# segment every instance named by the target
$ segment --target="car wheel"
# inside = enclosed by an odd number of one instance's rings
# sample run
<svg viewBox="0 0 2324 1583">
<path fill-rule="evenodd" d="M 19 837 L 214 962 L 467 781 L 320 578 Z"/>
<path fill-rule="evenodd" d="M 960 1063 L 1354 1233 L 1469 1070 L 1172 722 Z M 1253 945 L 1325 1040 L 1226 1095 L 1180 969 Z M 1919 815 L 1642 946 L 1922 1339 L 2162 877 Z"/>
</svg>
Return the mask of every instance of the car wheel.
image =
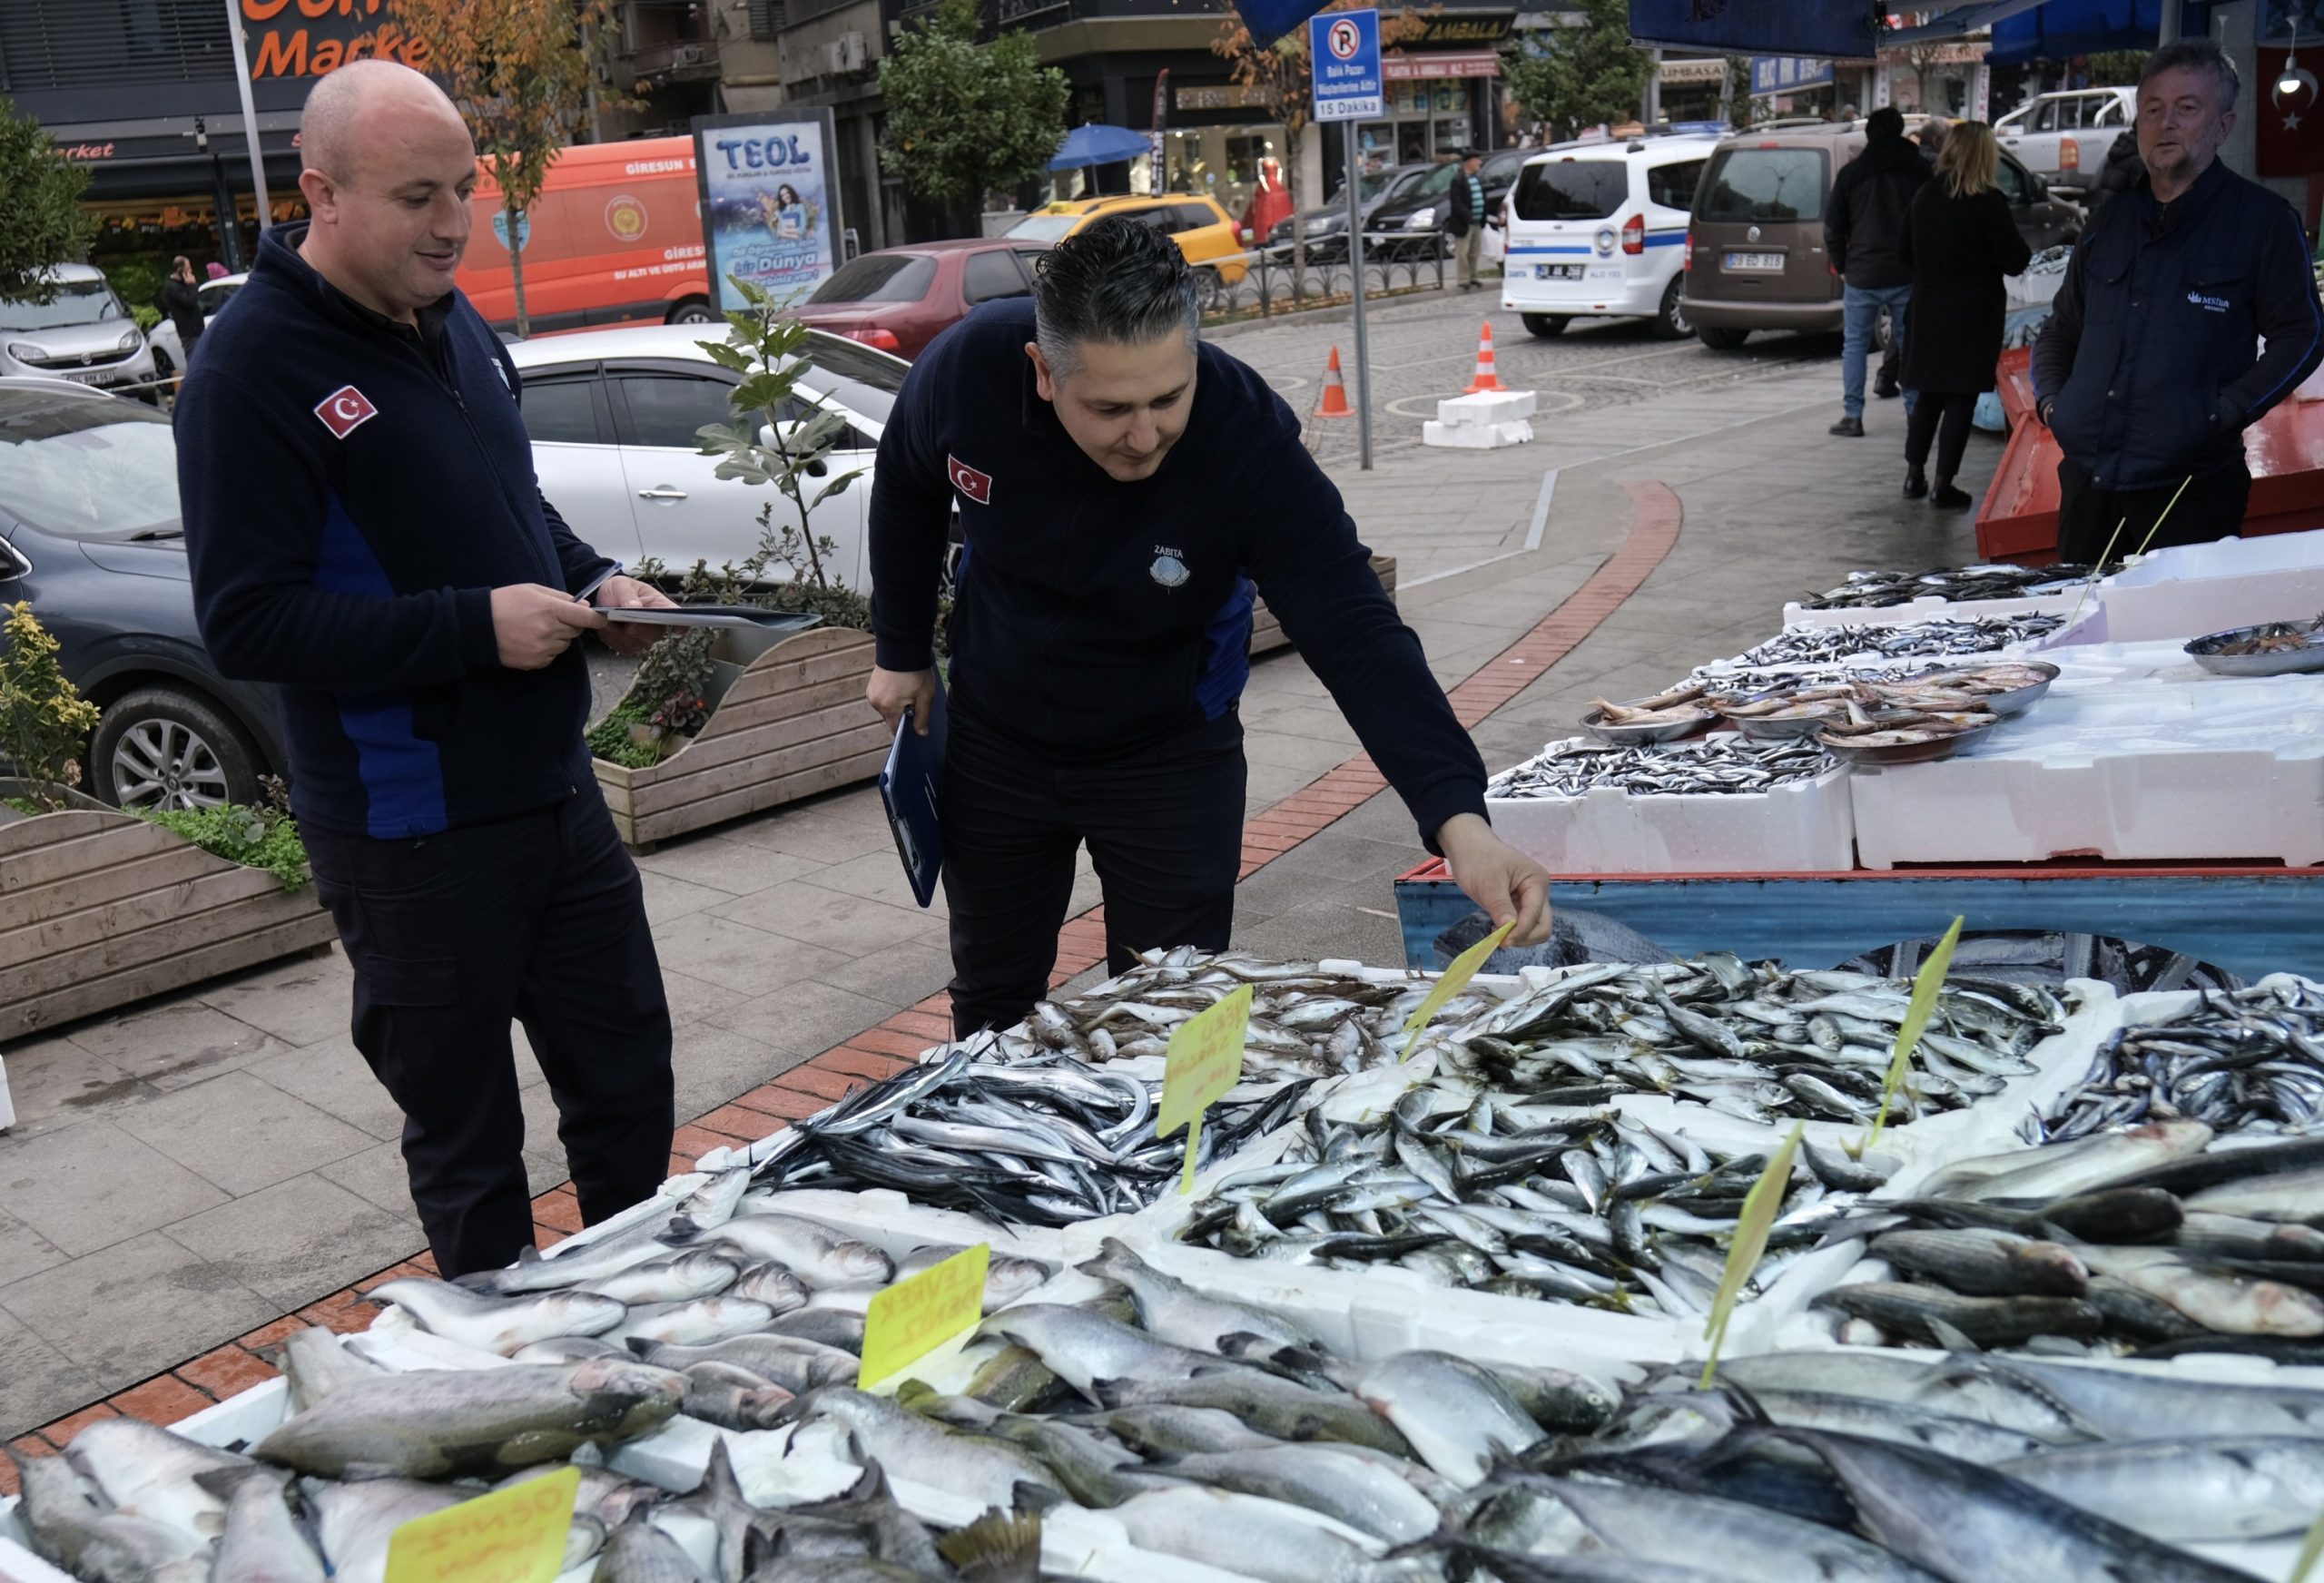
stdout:
<svg viewBox="0 0 2324 1583">
<path fill-rule="evenodd" d="M 1650 332 L 1655 339 L 1672 340 L 1685 339 L 1694 332 L 1685 315 L 1682 296 L 1683 276 L 1674 275 L 1662 297 L 1658 312 L 1650 325 Z"/>
<path fill-rule="evenodd" d="M 135 689 L 105 706 L 91 748 L 94 791 L 99 798 L 120 806 L 177 809 L 213 807 L 228 803 L 255 804 L 261 800 L 262 759 L 248 736 L 216 703 L 200 694 L 174 687 L 158 686 Z"/>
<path fill-rule="evenodd" d="M 665 321 L 672 324 L 704 324 L 718 322 L 720 318 L 706 300 L 700 298 L 688 298 L 676 304 L 670 311 Z"/>
<path fill-rule="evenodd" d="M 157 386 L 165 386 L 175 388 L 175 365 L 167 353 L 158 346 L 151 349 L 155 368 L 154 380 Z"/>
<path fill-rule="evenodd" d="M 1221 311 L 1226 304 L 1226 292 L 1219 270 L 1206 267 L 1196 270 L 1199 306 L 1203 312 Z"/>
<path fill-rule="evenodd" d="M 1750 333 L 1748 329 L 1730 327 L 1697 326 L 1695 329 L 1696 336 L 1707 348 L 1722 351 L 1740 349 Z"/>
<path fill-rule="evenodd" d="M 1534 337 L 1550 338 L 1562 334 L 1571 321 L 1570 316 L 1531 313 L 1524 313 L 1521 318 L 1525 329 Z"/>
</svg>

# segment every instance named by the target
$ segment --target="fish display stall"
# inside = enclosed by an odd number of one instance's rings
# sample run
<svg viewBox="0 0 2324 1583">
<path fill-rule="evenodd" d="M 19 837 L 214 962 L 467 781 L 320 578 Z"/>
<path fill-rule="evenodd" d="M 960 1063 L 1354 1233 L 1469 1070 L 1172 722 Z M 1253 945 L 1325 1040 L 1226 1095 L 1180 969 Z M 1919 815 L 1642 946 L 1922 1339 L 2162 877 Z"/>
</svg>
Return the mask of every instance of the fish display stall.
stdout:
<svg viewBox="0 0 2324 1583">
<path fill-rule="evenodd" d="M 2048 636 L 2065 625 L 2067 617 L 2051 613 L 2020 615 L 1943 618 L 1896 625 L 1858 624 L 1791 627 L 1734 657 L 1728 664 L 1742 669 L 1837 663 L 1860 657 L 1888 660 L 1987 654 Z"/>
<path fill-rule="evenodd" d="M 1937 569 L 1915 574 L 1869 570 L 1850 573 L 1841 585 L 1799 605 L 1803 610 L 1877 609 L 1935 599 L 1949 604 L 1978 603 L 2072 590 L 2093 575 L 2092 566 L 2060 563 L 2036 567 L 2002 564 Z"/>
</svg>

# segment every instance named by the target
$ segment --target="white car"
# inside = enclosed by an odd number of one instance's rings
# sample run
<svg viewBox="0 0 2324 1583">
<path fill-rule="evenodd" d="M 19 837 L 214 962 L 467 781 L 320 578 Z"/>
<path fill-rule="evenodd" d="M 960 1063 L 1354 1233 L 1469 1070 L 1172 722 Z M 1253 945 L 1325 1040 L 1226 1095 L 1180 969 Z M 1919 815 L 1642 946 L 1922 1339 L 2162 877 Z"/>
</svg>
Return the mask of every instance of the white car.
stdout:
<svg viewBox="0 0 2324 1583">
<path fill-rule="evenodd" d="M 165 314 L 147 337 L 159 379 L 166 382 L 185 370 L 187 359 L 176 325 Z M 247 271 L 202 281 L 196 289 L 206 327 L 249 279 Z"/>
<path fill-rule="evenodd" d="M 523 380 L 521 403 L 542 492 L 586 543 L 629 565 L 650 556 L 680 572 L 700 560 L 714 568 L 746 558 L 760 544 L 759 513 L 772 502 L 776 527 L 795 522 L 795 507 L 778 489 L 713 476 L 721 457 L 698 454 L 695 434 L 705 424 L 732 422 L 727 398 L 739 378 L 710 359 L 696 344 L 709 333 L 700 325 L 639 325 L 531 339 L 508 344 Z M 812 509 L 812 533 L 835 546 L 824 563 L 826 575 L 861 592 L 870 589 L 866 520 L 876 448 L 909 364 L 881 350 L 821 331 L 812 333 L 799 392 L 845 416 L 849 427 L 821 467 L 825 477 L 859 470 L 862 476 Z M 796 423 L 809 417 L 803 398 L 778 419 Z"/>
<path fill-rule="evenodd" d="M 2136 88 L 2122 86 L 2043 93 L 1994 123 L 1993 130 L 2002 147 L 2049 185 L 2086 190 L 2095 184 L 2114 140 L 2136 123 Z"/>
<path fill-rule="evenodd" d="M 1502 280 L 1502 307 L 1520 313 L 1528 330 L 1537 336 L 1557 336 L 1577 316 L 1646 318 L 1659 338 L 1681 339 L 1692 333 L 1681 302 L 1686 239 L 1695 187 L 1708 160 L 1722 139 L 1716 133 L 1685 133 L 1555 145 L 1529 159 L 1504 202 L 1506 253 Z"/>
<path fill-rule="evenodd" d="M 47 273 L 55 289 L 48 303 L 0 300 L 0 375 L 59 378 L 140 398 L 156 405 L 155 369 L 145 336 L 101 271 L 88 264 L 54 265 Z"/>
</svg>

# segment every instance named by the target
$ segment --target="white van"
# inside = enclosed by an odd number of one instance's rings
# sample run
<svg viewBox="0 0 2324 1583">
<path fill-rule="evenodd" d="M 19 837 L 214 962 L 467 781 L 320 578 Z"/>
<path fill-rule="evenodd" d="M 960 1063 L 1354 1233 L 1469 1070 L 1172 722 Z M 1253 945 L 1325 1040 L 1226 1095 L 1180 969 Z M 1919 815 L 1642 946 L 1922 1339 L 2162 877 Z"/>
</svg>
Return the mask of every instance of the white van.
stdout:
<svg viewBox="0 0 2324 1583">
<path fill-rule="evenodd" d="M 1681 274 L 1690 206 L 1698 180 L 1720 137 L 1713 133 L 1689 133 L 1555 145 L 1529 160 L 1507 198 L 1502 307 L 1519 313 L 1534 336 L 1557 336 L 1575 316 L 1648 318 L 1658 338 L 1680 339 L 1692 333 L 1681 308 Z"/>
</svg>

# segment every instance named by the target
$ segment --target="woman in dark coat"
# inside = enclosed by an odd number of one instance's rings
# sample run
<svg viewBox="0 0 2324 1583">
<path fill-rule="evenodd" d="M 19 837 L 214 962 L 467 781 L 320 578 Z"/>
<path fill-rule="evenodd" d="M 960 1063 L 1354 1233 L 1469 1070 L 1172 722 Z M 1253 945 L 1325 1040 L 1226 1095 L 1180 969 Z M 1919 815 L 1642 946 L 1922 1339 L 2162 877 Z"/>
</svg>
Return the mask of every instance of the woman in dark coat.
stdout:
<svg viewBox="0 0 2324 1583">
<path fill-rule="evenodd" d="M 1965 121 L 1950 127 L 1936 162 L 1935 179 L 1922 186 L 1908 210 L 1899 243 L 1899 258 L 1914 270 L 1900 382 L 1917 398 L 1907 426 L 1905 496 L 1946 509 L 1966 508 L 1973 498 L 1955 487 L 1978 396 L 1994 388 L 2006 308 L 2003 277 L 2023 272 L 2032 256 L 1995 182 L 2000 152 L 1988 125 Z M 1924 471 L 1933 438 L 1937 449 L 1933 489 Z"/>
</svg>

